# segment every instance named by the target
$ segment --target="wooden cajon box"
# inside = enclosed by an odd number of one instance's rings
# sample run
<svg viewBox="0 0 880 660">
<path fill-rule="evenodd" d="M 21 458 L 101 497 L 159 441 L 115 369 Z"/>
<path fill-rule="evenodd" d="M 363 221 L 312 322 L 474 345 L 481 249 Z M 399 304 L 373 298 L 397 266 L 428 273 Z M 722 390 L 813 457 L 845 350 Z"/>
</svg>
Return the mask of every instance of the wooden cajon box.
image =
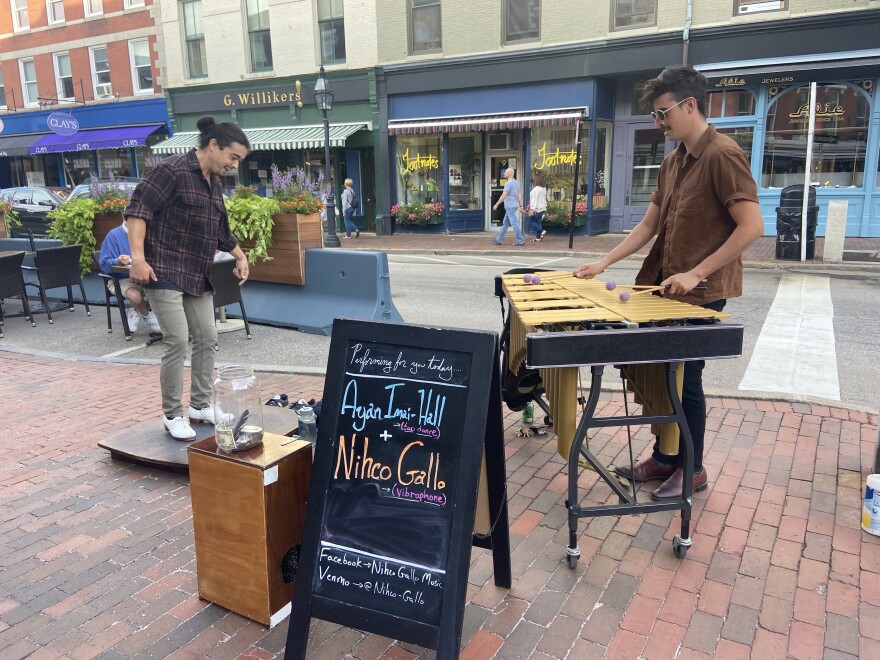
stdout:
<svg viewBox="0 0 880 660">
<path fill-rule="evenodd" d="M 260 446 L 241 452 L 228 452 L 218 449 L 213 436 L 189 445 L 188 454 L 199 596 L 272 628 L 289 614 L 295 582 L 284 583 L 281 566 L 285 556 L 292 547 L 300 543 L 312 468 L 312 451 L 309 443 L 266 432 Z"/>
</svg>

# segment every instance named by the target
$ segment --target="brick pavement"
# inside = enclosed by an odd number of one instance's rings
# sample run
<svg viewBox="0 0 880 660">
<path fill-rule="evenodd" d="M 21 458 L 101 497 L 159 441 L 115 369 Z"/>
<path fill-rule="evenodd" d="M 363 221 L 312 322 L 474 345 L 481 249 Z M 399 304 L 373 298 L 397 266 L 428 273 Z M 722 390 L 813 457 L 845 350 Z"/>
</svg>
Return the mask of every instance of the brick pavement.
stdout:
<svg viewBox="0 0 880 660">
<path fill-rule="evenodd" d="M 581 562 L 572 572 L 562 557 L 567 540 L 565 467 L 553 440 L 515 437 L 516 415 L 507 415 L 507 459 L 514 581 L 510 591 L 493 586 L 489 553 L 473 550 L 461 657 L 467 660 L 495 658 L 833 658 L 880 657 L 880 539 L 860 531 L 859 518 L 863 484 L 873 459 L 877 416 L 805 403 L 710 399 L 706 459 L 712 488 L 695 496 L 692 549 L 683 561 L 673 557 L 670 538 L 681 529 L 676 513 L 597 518 L 580 523 Z M 188 480 L 184 477 L 112 460 L 96 443 L 100 437 L 159 415 L 158 366 L 56 359 L 0 352 L 0 451 L 0 658 L 281 658 L 287 622 L 271 630 L 198 599 Z M 435 657 L 432 651 L 314 620 L 308 651 L 312 658 L 405 659 Z M 263 389 L 308 397 L 321 395 L 321 377 L 262 373 Z M 625 432 L 602 428 L 591 446 L 607 463 L 627 456 Z M 588 501 L 611 501 L 610 493 L 591 472 L 579 479 Z M 601 414 L 611 414 L 621 406 L 620 393 L 604 393 Z M 635 452 L 645 454 L 647 430 L 634 434 Z"/>
</svg>

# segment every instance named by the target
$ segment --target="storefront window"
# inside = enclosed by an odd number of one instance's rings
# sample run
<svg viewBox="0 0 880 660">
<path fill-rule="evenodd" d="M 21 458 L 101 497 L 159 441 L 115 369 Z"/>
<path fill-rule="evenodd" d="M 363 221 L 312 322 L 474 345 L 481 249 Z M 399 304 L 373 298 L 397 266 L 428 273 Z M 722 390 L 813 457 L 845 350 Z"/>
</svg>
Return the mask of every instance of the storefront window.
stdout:
<svg viewBox="0 0 880 660">
<path fill-rule="evenodd" d="M 751 162 L 754 129 L 751 127 L 719 127 L 716 132 L 724 134 L 732 138 L 740 146 L 749 162 Z"/>
<path fill-rule="evenodd" d="M 612 122 L 596 121 L 595 162 L 594 187 L 592 202 L 592 210 L 607 210 L 609 203 L 609 193 L 611 186 L 612 140 Z"/>
<path fill-rule="evenodd" d="M 63 155 L 63 161 L 65 172 L 65 177 L 68 184 L 72 186 L 87 182 L 94 173 L 94 167 L 93 152 L 65 152 Z"/>
<path fill-rule="evenodd" d="M 750 116 L 755 114 L 756 102 L 754 94 L 748 90 L 740 89 L 712 91 L 707 94 L 707 118 Z"/>
<path fill-rule="evenodd" d="M 868 121 L 870 110 L 868 98 L 859 90 L 844 84 L 823 84 L 817 86 L 812 173 L 813 184 L 822 187 L 860 187 L 864 185 L 864 174 Z M 767 127 L 762 168 L 762 187 L 778 188 L 804 182 L 809 115 L 809 87 L 787 89 L 768 109 Z"/>
<path fill-rule="evenodd" d="M 445 175 L 441 170 L 443 162 L 443 136 L 437 135 L 398 136 L 396 142 L 396 155 L 397 175 L 396 179 L 397 203 L 408 204 L 440 201 Z"/>
<path fill-rule="evenodd" d="M 166 156 L 162 155 L 153 155 L 149 146 L 134 148 L 138 174 L 141 178 L 145 174 L 159 165 L 163 161 Z"/>
<path fill-rule="evenodd" d="M 98 159 L 99 178 L 104 179 L 108 179 L 111 177 L 131 177 L 131 164 L 128 149 L 102 149 L 97 151 Z"/>
<path fill-rule="evenodd" d="M 481 134 L 457 134 L 449 137 L 449 162 L 448 169 L 449 207 L 450 211 L 463 210 L 478 210 L 484 206 L 482 164 L 483 160 Z"/>
<path fill-rule="evenodd" d="M 531 151 L 531 173 L 533 180 L 537 176 L 541 176 L 547 190 L 548 202 L 570 200 L 574 191 L 574 174 L 576 154 L 576 130 L 574 126 L 536 128 L 532 130 Z M 585 133 L 582 143 L 577 198 L 586 201 L 589 180 L 588 157 L 590 147 L 589 132 L 589 125 L 585 124 L 581 128 Z"/>
</svg>

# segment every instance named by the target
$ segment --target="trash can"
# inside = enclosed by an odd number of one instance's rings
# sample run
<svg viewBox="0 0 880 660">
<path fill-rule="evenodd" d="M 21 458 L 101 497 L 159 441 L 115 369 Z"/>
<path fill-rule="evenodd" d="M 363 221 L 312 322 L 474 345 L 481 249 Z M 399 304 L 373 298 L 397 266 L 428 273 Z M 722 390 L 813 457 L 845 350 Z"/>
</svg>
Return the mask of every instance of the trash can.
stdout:
<svg viewBox="0 0 880 660">
<path fill-rule="evenodd" d="M 803 184 L 788 186 L 781 191 L 780 206 L 776 208 L 777 220 L 777 226 L 776 259 L 800 260 L 801 256 L 803 193 Z M 816 191 L 815 187 L 810 187 L 808 195 L 807 220 L 807 236 L 806 259 L 814 258 L 815 244 L 815 235 L 818 217 L 818 206 L 816 202 Z"/>
</svg>

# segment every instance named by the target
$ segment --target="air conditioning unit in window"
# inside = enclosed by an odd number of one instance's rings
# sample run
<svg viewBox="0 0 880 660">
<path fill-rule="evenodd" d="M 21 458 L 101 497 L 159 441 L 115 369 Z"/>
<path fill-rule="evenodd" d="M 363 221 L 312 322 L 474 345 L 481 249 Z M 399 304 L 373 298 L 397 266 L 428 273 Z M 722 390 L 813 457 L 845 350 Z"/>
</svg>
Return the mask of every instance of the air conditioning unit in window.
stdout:
<svg viewBox="0 0 880 660">
<path fill-rule="evenodd" d="M 502 151 L 510 149 L 510 133 L 493 133 L 489 135 L 489 149 L 495 151 Z"/>
<path fill-rule="evenodd" d="M 755 13 L 767 11 L 776 11 L 784 8 L 784 2 L 781 0 L 773 0 L 775 1 L 760 2 L 749 4 L 740 4 L 739 9 L 739 14 Z"/>
<path fill-rule="evenodd" d="M 111 83 L 102 84 L 96 85 L 96 97 L 100 98 L 112 96 L 112 87 Z"/>
</svg>

